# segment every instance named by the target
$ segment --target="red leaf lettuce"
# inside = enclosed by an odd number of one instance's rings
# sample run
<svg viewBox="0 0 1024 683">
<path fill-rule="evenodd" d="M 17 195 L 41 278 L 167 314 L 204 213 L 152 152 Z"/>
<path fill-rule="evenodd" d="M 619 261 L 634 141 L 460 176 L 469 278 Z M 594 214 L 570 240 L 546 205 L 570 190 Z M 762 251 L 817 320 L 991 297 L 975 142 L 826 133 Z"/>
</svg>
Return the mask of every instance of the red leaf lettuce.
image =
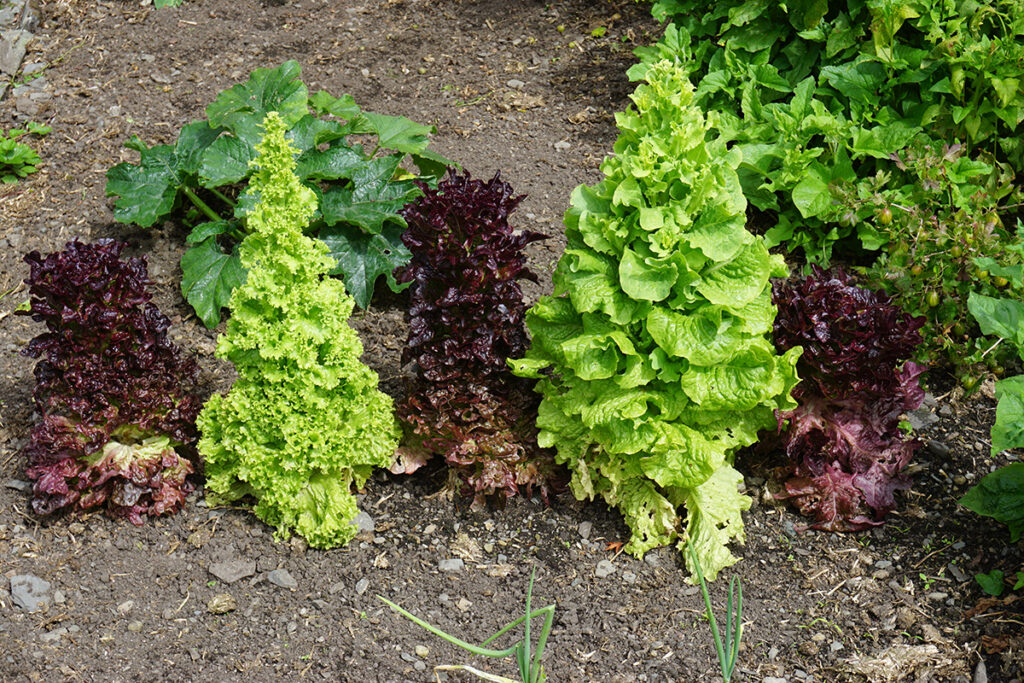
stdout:
<svg viewBox="0 0 1024 683">
<path fill-rule="evenodd" d="M 537 279 L 527 268 L 523 247 L 545 236 L 535 232 L 514 232 L 507 219 L 522 199 L 497 174 L 487 183 L 450 172 L 434 191 L 422 183 L 423 196 L 402 211 L 409 227 L 401 238 L 412 253 L 411 262 L 396 273 L 399 282 L 411 282 L 410 331 L 402 362 L 416 361 L 416 377 L 397 413 L 412 434 L 411 444 L 402 449 L 395 471 L 412 472 L 433 455 L 443 455 L 461 482 L 462 494 L 473 496 L 476 506 L 491 498 L 499 503 L 516 494 L 521 486 L 538 488 L 545 500 L 553 484 L 554 456 L 536 445 L 536 396 L 532 391 L 533 381 L 512 376 L 506 359 L 521 357 L 529 346 L 524 325 L 525 307 L 518 279 Z"/>
<path fill-rule="evenodd" d="M 773 299 L 779 311 L 774 324 L 775 346 L 781 352 L 800 345 L 804 349 L 796 368 L 802 379 L 792 393 L 799 407 L 780 414 L 779 423 L 790 420 L 781 438 L 790 461 L 783 494 L 803 513 L 815 517 L 812 528 L 837 531 L 852 531 L 880 525 L 884 516 L 895 507 L 894 491 L 908 489 L 912 481 L 902 472 L 921 443 L 904 438 L 898 426 L 901 414 L 919 407 L 925 394 L 917 381 L 924 368 L 907 360 L 921 340 L 922 317 L 912 317 L 890 302 L 889 296 L 852 285 L 850 277 L 840 270 L 828 272 L 815 266 L 813 274 L 799 282 L 773 281 Z"/>
<path fill-rule="evenodd" d="M 106 505 L 108 513 L 142 525 L 144 516 L 178 511 L 193 486 L 185 477 L 193 472 L 192 464 L 175 450 L 192 453 L 197 434 L 194 424 L 201 402 L 185 388 L 193 384 L 198 371 L 194 360 L 183 356 L 166 337 L 170 322 L 151 301 L 145 258 L 119 259 L 125 244 L 102 239 L 92 244 L 70 241 L 65 250 L 43 257 L 35 250 L 24 257 L 30 268 L 28 283 L 32 306 L 22 313 L 46 325 L 48 331 L 34 338 L 22 353 L 33 358 L 44 357 L 35 366 L 34 400 L 39 419 L 24 450 L 29 462 L 27 476 L 34 481 L 33 510 L 43 516 L 65 507 L 80 510 Z"/>
</svg>

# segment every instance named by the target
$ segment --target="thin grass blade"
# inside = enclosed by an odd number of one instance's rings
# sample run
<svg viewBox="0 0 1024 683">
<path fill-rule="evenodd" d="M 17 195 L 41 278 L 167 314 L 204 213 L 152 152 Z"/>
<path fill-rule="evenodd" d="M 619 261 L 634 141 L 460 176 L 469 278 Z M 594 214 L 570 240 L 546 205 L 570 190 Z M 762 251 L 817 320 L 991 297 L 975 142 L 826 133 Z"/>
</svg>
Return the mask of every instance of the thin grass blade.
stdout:
<svg viewBox="0 0 1024 683">
<path fill-rule="evenodd" d="M 505 650 L 488 649 L 476 646 L 446 633 L 410 613 L 396 604 L 378 595 L 379 599 L 403 616 L 425 629 L 443 639 L 474 654 L 490 657 L 501 658 L 515 654 L 516 646 L 511 647 Z"/>
</svg>

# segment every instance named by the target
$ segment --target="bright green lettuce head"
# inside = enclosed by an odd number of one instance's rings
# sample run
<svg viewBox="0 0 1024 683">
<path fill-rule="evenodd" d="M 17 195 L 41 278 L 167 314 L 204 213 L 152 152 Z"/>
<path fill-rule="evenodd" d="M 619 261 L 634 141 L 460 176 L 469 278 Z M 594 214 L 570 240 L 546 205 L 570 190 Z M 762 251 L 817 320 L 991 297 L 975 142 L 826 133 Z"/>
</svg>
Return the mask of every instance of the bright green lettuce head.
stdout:
<svg viewBox="0 0 1024 683">
<path fill-rule="evenodd" d="M 518 373 L 542 378 L 537 387 L 544 397 L 539 410 L 540 445 L 557 448 L 559 460 L 572 470 L 571 488 L 579 499 L 600 497 L 620 509 L 633 534 L 626 549 L 637 555 L 670 542 L 691 543 L 709 577 L 736 561 L 725 544 L 744 540 L 741 513 L 751 501 L 737 491 L 742 477 L 731 467 L 734 451 L 755 441 L 758 430 L 775 425 L 774 410 L 791 406 L 790 391 L 797 381 L 794 366 L 799 349 L 779 357 L 767 339 L 775 315 L 768 278 L 787 274 L 780 258 L 770 256 L 763 241 L 745 230 L 746 203 L 735 171 L 741 155 L 705 138 L 708 127 L 701 109 L 691 104 L 693 90 L 681 68 L 666 61 L 653 65 L 632 97 L 635 106 L 616 116 L 621 135 L 601 167 L 606 179 L 594 187 L 577 187 L 565 219 L 568 246 L 554 274 L 555 296 L 542 298 L 527 315 L 534 345 L 525 359 L 514 362 Z"/>
<path fill-rule="evenodd" d="M 346 543 L 357 533 L 352 523 L 358 511 L 351 487 L 363 485 L 375 467 L 389 466 L 399 437 L 390 398 L 377 390 L 378 376 L 359 360 L 363 346 L 347 322 L 354 303 L 341 282 L 326 276 L 333 262 L 324 243 L 306 237 L 302 231 L 316 209 L 315 197 L 294 175 L 294 149 L 285 136 L 286 126 L 277 113 L 268 114 L 250 191 L 258 200 L 249 216 L 250 235 L 240 244 L 240 257 L 248 272 L 247 282 L 234 291 L 230 304 L 232 314 L 216 354 L 233 362 L 240 378 L 226 396 L 213 395 L 197 422 L 203 434 L 198 446 L 206 461 L 207 489 L 213 500 L 227 502 L 252 494 L 256 499 L 255 514 L 278 530 L 279 538 L 296 531 L 314 547 L 326 548 Z"/>
</svg>

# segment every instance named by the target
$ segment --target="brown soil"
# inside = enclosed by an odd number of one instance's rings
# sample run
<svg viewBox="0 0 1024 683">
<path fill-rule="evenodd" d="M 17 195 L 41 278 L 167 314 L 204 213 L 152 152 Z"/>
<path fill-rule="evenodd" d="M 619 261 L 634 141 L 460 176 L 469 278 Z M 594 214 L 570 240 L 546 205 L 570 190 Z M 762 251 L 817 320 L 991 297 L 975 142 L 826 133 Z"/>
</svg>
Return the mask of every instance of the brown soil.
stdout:
<svg viewBox="0 0 1024 683">
<path fill-rule="evenodd" d="M 514 664 L 473 658 L 399 618 L 373 596 L 380 593 L 464 639 L 478 642 L 521 612 L 530 571 L 536 567 L 535 603 L 558 605 L 545 663 L 550 681 L 720 681 L 700 593 L 687 583 L 679 553 L 665 548 L 639 561 L 607 548 L 628 534 L 614 510 L 562 496 L 547 510 L 536 500 L 517 500 L 501 511 L 474 513 L 436 493 L 445 477 L 436 469 L 406 479 L 380 474 L 369 483 L 360 505 L 376 520 L 375 532 L 343 549 L 325 553 L 274 541 L 268 529 L 245 509 L 207 509 L 197 493 L 181 514 L 138 528 L 97 515 L 40 520 L 28 514 L 21 449 L 32 422 L 30 361 L 17 354 L 40 329 L 12 310 L 25 299 L 23 253 L 59 249 L 71 237 L 119 236 L 148 257 L 160 307 L 174 319 L 173 337 L 201 358 L 204 391 L 224 390 L 231 375 L 212 355 L 215 334 L 200 327 L 177 290 L 184 232 L 172 223 L 146 232 L 113 222 L 103 174 L 113 164 L 134 156 L 120 145 L 134 133 L 149 143 L 168 142 L 222 90 L 245 79 L 250 70 L 296 58 L 308 85 L 351 95 L 366 109 L 437 125 L 435 147 L 481 178 L 499 171 L 526 199 L 514 224 L 552 236 L 530 249 L 534 270 L 549 274 L 563 247 L 561 216 L 573 186 L 599 180 L 598 164 L 616 139 L 612 113 L 626 107 L 632 47 L 653 42 L 659 31 L 644 7 L 627 0 L 366 0 L 271 3 L 189 0 L 176 11 L 117 1 L 48 0 L 28 61 L 43 61 L 54 99 L 40 116 L 54 131 L 35 145 L 46 162 L 37 175 L 0 191 L 0 483 L 0 575 L 33 574 L 50 582 L 57 601 L 45 612 L 25 613 L 0 591 L 0 681 L 434 681 L 433 666 L 472 661 L 478 668 L 513 676 Z M 764 484 L 770 467 L 752 456 L 739 459 L 755 504 L 746 518 L 747 544 L 736 549 L 743 561 L 722 574 L 743 580 L 745 630 L 736 680 L 980 680 L 979 661 L 992 682 L 1021 678 L 1024 614 L 1011 598 L 986 602 L 972 574 L 1000 567 L 1009 577 L 1022 568 L 1020 544 L 1010 544 L 1005 528 L 960 509 L 954 501 L 992 466 L 1006 461 L 987 457 L 987 433 L 994 417 L 991 399 L 960 401 L 947 394 L 934 406 L 940 420 L 923 435 L 935 442 L 916 458 L 916 485 L 883 529 L 848 535 L 794 532 L 802 519 L 773 501 Z M 399 353 L 405 337 L 401 297 L 386 297 L 354 321 L 386 391 L 401 392 Z M 211 563 L 254 559 L 257 574 L 226 586 L 208 573 Z M 210 599 L 230 593 L 238 609 L 218 616 L 207 609 Z M 285 568 L 299 585 L 291 591 L 267 580 L 268 571 Z M 17 123 L 13 102 L 0 101 L 0 128 Z M 617 571 L 602 579 L 594 575 L 599 560 L 611 560 Z M 465 559 L 462 572 L 439 571 L 440 560 Z M 721 615 L 726 581 L 711 586 Z M 584 521 L 594 524 L 587 539 L 579 531 Z"/>
</svg>

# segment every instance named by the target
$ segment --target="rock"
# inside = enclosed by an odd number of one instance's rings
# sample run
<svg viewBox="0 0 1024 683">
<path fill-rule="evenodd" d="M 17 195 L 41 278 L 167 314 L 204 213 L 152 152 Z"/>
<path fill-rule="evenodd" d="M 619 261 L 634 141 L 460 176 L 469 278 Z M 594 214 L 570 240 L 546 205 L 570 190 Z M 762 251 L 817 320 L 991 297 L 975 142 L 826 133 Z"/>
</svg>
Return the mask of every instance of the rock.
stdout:
<svg viewBox="0 0 1024 683">
<path fill-rule="evenodd" d="M 32 488 L 32 482 L 16 479 L 10 479 L 5 482 L 5 487 L 19 491 L 24 492 L 30 491 Z"/>
<path fill-rule="evenodd" d="M 554 143 L 554 149 L 557 151 L 568 151 L 571 147 L 570 143 L 564 140 Z"/>
<path fill-rule="evenodd" d="M 0 32 L 0 72 L 12 77 L 17 74 L 27 50 L 28 44 L 33 36 L 28 30 L 20 29 L 13 29 Z"/>
<path fill-rule="evenodd" d="M 330 595 L 334 595 L 345 590 L 345 584 L 341 582 L 336 582 L 338 583 L 333 584 L 329 587 L 328 591 Z"/>
<path fill-rule="evenodd" d="M 467 612 L 471 609 L 473 603 L 464 597 L 460 598 L 456 604 L 456 606 L 460 611 Z"/>
<path fill-rule="evenodd" d="M 236 559 L 223 562 L 215 563 L 210 565 L 208 569 L 211 574 L 224 583 L 229 584 L 244 578 L 254 575 L 256 572 L 256 561 L 245 559 Z"/>
<path fill-rule="evenodd" d="M 445 572 L 458 572 L 464 570 L 464 561 L 458 557 L 453 559 L 449 559 L 441 560 L 438 564 L 439 570 Z"/>
<path fill-rule="evenodd" d="M 143 626 L 143 622 L 137 620 L 130 622 L 127 626 L 127 630 L 131 632 L 138 633 L 142 632 Z"/>
<path fill-rule="evenodd" d="M 298 583 L 286 569 L 277 569 L 267 573 L 267 579 L 273 584 L 285 589 L 294 590 L 298 588 Z"/>
<path fill-rule="evenodd" d="M 949 446 L 935 439 L 929 439 L 926 443 L 926 449 L 935 456 L 942 457 L 948 457 L 950 453 L 950 449 Z"/>
<path fill-rule="evenodd" d="M 429 654 L 429 649 L 422 645 L 417 645 L 415 648 L 415 655 L 421 658 L 426 658 Z"/>
<path fill-rule="evenodd" d="M 78 522 L 73 522 L 67 526 L 68 530 L 71 534 L 79 535 L 85 532 L 85 527 L 82 523 Z"/>
<path fill-rule="evenodd" d="M 762 679 L 762 683 L 788 683 L 787 679 L 779 677 L 773 677 L 769 676 Z"/>
<path fill-rule="evenodd" d="M 833 641 L 830 645 L 830 652 L 836 652 L 842 650 L 844 647 L 843 643 L 837 641 Z"/>
<path fill-rule="evenodd" d="M 64 635 L 68 633 L 68 628 L 64 627 L 59 627 L 47 632 L 40 634 L 39 640 L 44 643 L 49 643 L 57 641 Z"/>
<path fill-rule="evenodd" d="M 134 606 L 134 600 L 128 600 L 121 603 L 117 606 L 117 612 L 123 616 L 128 614 L 132 610 Z"/>
<path fill-rule="evenodd" d="M 972 683 L 988 683 L 987 670 L 984 660 L 980 661 L 975 669 L 974 674 L 972 679 Z"/>
<path fill-rule="evenodd" d="M 950 563 L 946 566 L 950 573 L 958 582 L 962 583 L 968 580 L 968 576 L 962 571 L 958 565 Z"/>
<path fill-rule="evenodd" d="M 216 595 L 209 600 L 207 604 L 207 610 L 213 614 L 224 614 L 233 611 L 237 608 L 237 603 L 235 599 L 231 594 L 226 593 L 222 593 Z"/>
<path fill-rule="evenodd" d="M 584 539 L 588 539 L 592 530 L 592 522 L 588 521 L 584 521 L 578 525 L 578 532 L 580 536 Z"/>
<path fill-rule="evenodd" d="M 58 589 L 54 591 L 53 596 L 53 602 L 56 604 L 64 604 L 66 601 L 66 596 L 63 591 Z"/>
<path fill-rule="evenodd" d="M 361 595 L 366 592 L 369 586 L 369 580 L 365 578 L 361 578 L 355 585 L 355 590 L 357 595 Z"/>
<path fill-rule="evenodd" d="M 939 421 L 939 417 L 931 410 L 927 408 L 920 408 L 916 410 L 910 411 L 907 415 L 908 419 L 914 431 L 919 431 L 923 430 Z"/>
<path fill-rule="evenodd" d="M 24 610 L 31 612 L 46 609 L 51 603 L 51 597 L 49 593 L 51 586 L 49 582 L 30 574 L 12 576 L 10 580 L 10 590 L 12 601 Z"/>
<path fill-rule="evenodd" d="M 608 560 L 602 560 L 597 563 L 595 570 L 595 574 L 599 579 L 603 579 L 609 576 L 615 572 L 616 568 L 612 562 Z"/>
<path fill-rule="evenodd" d="M 352 522 L 358 529 L 355 539 L 359 541 L 372 541 L 374 535 L 375 523 L 371 516 L 364 511 L 360 511 Z"/>
<path fill-rule="evenodd" d="M 512 79 L 507 82 L 507 86 L 514 89 L 521 89 L 525 87 L 525 83 L 518 79 Z"/>
</svg>

